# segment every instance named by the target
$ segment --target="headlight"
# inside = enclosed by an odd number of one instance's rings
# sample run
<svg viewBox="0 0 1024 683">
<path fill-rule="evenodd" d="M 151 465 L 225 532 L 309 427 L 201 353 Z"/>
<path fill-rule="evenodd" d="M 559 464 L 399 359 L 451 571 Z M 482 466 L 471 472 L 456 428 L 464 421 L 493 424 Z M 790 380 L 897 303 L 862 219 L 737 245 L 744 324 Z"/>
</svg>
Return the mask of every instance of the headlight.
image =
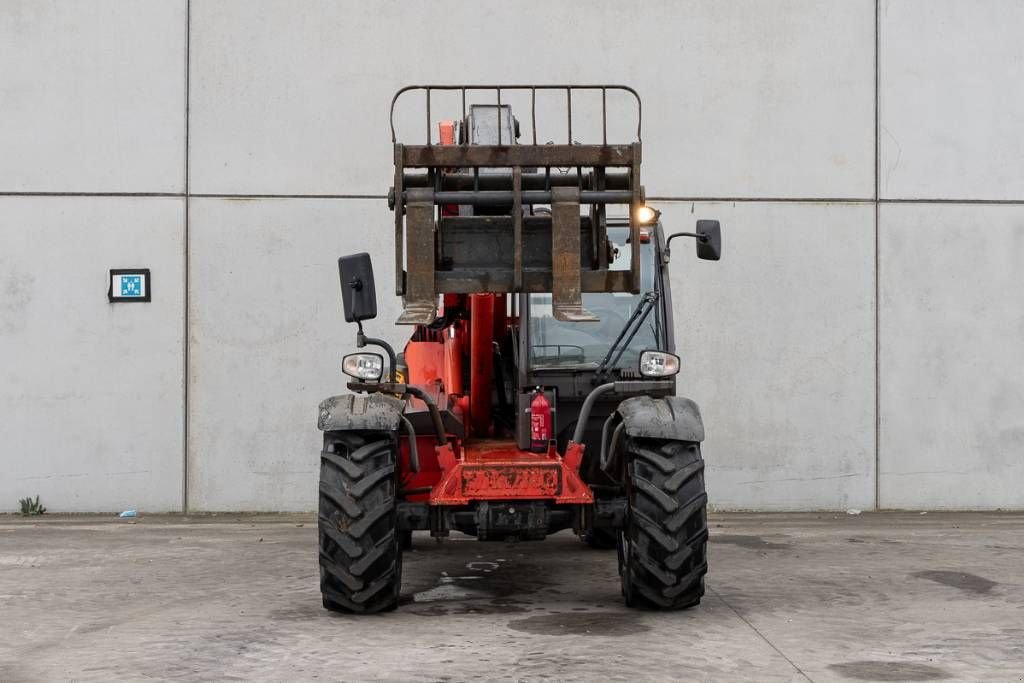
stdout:
<svg viewBox="0 0 1024 683">
<path fill-rule="evenodd" d="M 639 370 L 641 375 L 645 377 L 668 377 L 676 375 L 679 371 L 680 367 L 680 359 L 675 355 L 667 352 L 657 351 L 643 351 L 640 356 Z"/>
<path fill-rule="evenodd" d="M 647 225 L 656 223 L 660 215 L 659 211 L 647 205 L 644 205 L 637 208 L 635 215 L 636 222 L 641 225 Z"/>
<path fill-rule="evenodd" d="M 342 369 L 345 374 L 357 379 L 368 380 L 380 380 L 383 374 L 384 363 L 383 358 L 380 354 L 368 353 L 357 353 L 346 355 L 343 359 Z"/>
</svg>

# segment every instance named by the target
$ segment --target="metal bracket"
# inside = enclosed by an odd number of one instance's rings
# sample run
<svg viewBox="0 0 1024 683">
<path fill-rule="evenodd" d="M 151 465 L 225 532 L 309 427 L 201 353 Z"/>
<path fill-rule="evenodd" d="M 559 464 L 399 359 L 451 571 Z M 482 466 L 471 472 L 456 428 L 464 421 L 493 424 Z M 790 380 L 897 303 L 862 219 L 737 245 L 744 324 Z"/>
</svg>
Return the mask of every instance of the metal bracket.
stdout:
<svg viewBox="0 0 1024 683">
<path fill-rule="evenodd" d="M 395 214 L 395 259 L 396 281 L 396 296 L 403 296 L 405 292 L 405 282 L 403 236 L 404 224 L 404 208 L 402 202 L 404 194 L 404 168 L 403 161 L 404 153 L 402 144 L 396 142 L 394 150 L 394 156 L 395 176 L 394 185 L 391 191 L 394 195 L 397 204 L 392 204 L 391 207 Z"/>
</svg>

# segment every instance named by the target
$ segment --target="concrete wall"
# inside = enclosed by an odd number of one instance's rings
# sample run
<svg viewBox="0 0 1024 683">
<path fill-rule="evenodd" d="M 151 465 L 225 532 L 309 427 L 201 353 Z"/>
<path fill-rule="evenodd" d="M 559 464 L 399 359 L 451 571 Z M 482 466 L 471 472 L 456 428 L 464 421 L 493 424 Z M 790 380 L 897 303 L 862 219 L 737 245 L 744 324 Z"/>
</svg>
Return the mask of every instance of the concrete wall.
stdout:
<svg viewBox="0 0 1024 683">
<path fill-rule="evenodd" d="M 626 82 L 644 95 L 645 182 L 670 227 L 685 228 L 700 216 L 723 220 L 727 251 L 718 265 L 677 257 L 673 277 L 685 392 L 703 404 L 710 496 L 723 509 L 1024 508 L 1024 290 L 1018 268 L 1024 263 L 1024 108 L 1023 5 L 1017 2 L 937 0 L 610 2 L 429 3 L 256 0 L 5 0 L 0 6 L 0 360 L 0 511 L 16 509 L 18 497 L 39 494 L 51 510 L 177 510 L 304 510 L 313 507 L 318 445 L 314 405 L 343 386 L 337 362 L 353 341 L 340 316 L 334 260 L 340 252 L 371 250 L 378 267 L 381 315 L 371 331 L 398 342 L 387 205 L 391 153 L 386 114 L 391 95 L 400 85 L 419 82 Z M 127 266 L 153 269 L 154 302 L 128 306 L 106 303 L 106 269 Z M 596 126 L 580 103 L 575 138 Z M 540 138 L 564 136 L 564 125 L 544 123 Z M 423 125 L 399 112 L 403 127 Z"/>
</svg>

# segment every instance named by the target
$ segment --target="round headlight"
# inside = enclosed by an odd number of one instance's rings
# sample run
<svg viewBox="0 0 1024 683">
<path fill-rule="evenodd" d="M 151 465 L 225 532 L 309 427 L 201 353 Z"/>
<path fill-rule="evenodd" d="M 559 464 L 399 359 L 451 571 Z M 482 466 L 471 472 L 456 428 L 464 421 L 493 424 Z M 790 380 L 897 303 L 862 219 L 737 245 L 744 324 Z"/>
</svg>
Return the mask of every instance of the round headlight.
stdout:
<svg viewBox="0 0 1024 683">
<path fill-rule="evenodd" d="M 343 360 L 342 369 L 345 374 L 357 379 L 368 380 L 380 380 L 383 374 L 384 363 L 383 358 L 380 354 L 368 353 L 355 353 L 344 356 Z"/>
<path fill-rule="evenodd" d="M 644 205 L 637 208 L 635 215 L 636 222 L 642 225 L 646 225 L 655 223 L 660 215 L 659 211 L 647 205 Z"/>
<path fill-rule="evenodd" d="M 674 376 L 679 372 L 680 366 L 680 359 L 675 355 L 671 353 L 660 351 L 652 351 L 650 350 L 641 352 L 639 367 L 640 374 L 645 377 L 658 378 Z"/>
</svg>

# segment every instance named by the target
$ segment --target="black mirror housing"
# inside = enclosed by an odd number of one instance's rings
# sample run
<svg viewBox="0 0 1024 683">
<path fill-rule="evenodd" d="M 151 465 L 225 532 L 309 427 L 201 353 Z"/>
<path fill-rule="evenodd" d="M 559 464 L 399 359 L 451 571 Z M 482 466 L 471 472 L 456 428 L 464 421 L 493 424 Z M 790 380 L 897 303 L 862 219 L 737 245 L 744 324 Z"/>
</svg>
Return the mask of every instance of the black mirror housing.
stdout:
<svg viewBox="0 0 1024 683">
<path fill-rule="evenodd" d="M 698 235 L 696 242 L 697 257 L 704 260 L 710 260 L 715 261 L 720 260 L 722 247 L 722 241 L 720 223 L 716 220 L 697 220 L 696 231 Z"/>
<path fill-rule="evenodd" d="M 338 264 L 345 320 L 351 323 L 375 318 L 377 314 L 374 279 L 370 255 L 364 252 L 338 258 Z"/>
</svg>

